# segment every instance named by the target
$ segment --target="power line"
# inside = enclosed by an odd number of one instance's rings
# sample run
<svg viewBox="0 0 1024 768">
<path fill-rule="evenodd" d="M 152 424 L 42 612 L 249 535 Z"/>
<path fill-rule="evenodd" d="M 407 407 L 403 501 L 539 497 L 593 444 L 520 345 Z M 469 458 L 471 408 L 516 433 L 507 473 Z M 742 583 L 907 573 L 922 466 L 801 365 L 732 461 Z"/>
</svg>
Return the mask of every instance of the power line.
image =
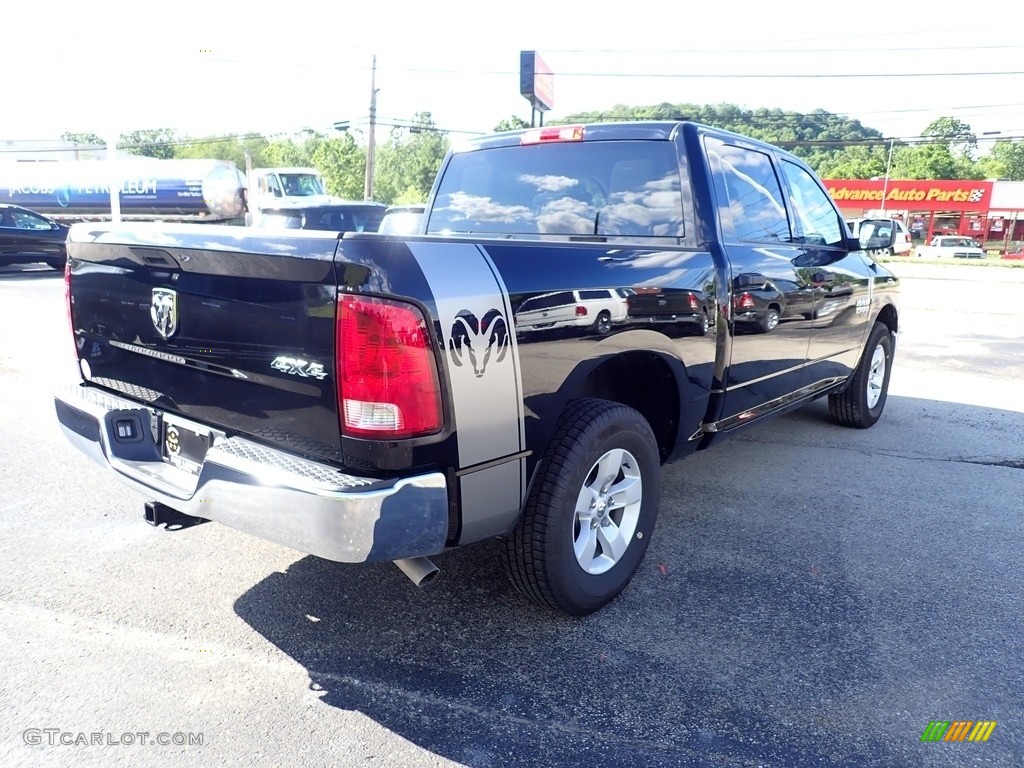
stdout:
<svg viewBox="0 0 1024 768">
<path fill-rule="evenodd" d="M 591 55 L 597 54 L 650 55 L 683 55 L 729 53 L 761 54 L 766 53 L 808 53 L 812 52 L 837 54 L 844 53 L 854 53 L 858 54 L 882 52 L 923 52 L 934 53 L 935 46 L 901 46 L 888 48 L 874 47 L 867 49 L 863 47 L 845 48 L 828 47 L 824 48 L 809 48 L 801 47 L 795 50 L 792 46 L 787 48 L 688 48 L 682 50 L 678 48 L 668 49 L 554 49 L 547 48 L 543 50 L 544 55 L 561 53 Z M 1024 51 L 1024 47 L 1019 44 L 981 44 L 977 45 L 955 45 L 942 47 L 943 52 L 965 50 L 1000 50 L 1004 49 Z M 857 38 L 844 35 L 843 40 L 874 38 L 880 35 L 870 35 Z M 899 32 L 895 35 L 906 38 L 906 32 Z M 815 42 L 819 41 L 823 38 L 816 38 Z"/>
<path fill-rule="evenodd" d="M 1024 75 L 1024 71 L 1007 71 L 982 72 L 974 71 L 946 72 L 919 72 L 915 73 L 897 72 L 875 73 L 810 73 L 806 72 L 786 73 L 717 73 L 695 72 L 680 73 L 662 72 L 582 72 L 562 71 L 555 73 L 555 77 L 622 78 L 667 79 L 827 79 L 831 78 L 844 79 L 868 78 L 872 79 L 893 78 L 1014 76 Z M 395 73 L 456 74 L 465 74 L 466 70 L 451 68 L 406 68 L 385 71 Z M 519 71 L 503 70 L 475 70 L 474 75 L 519 76 Z"/>
</svg>

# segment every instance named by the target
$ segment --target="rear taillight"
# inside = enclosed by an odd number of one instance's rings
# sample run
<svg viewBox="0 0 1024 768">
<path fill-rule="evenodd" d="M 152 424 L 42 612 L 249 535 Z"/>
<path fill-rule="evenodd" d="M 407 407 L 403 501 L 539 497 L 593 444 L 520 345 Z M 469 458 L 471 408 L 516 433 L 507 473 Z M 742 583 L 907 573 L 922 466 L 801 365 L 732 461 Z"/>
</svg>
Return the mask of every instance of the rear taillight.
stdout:
<svg viewBox="0 0 1024 768">
<path fill-rule="evenodd" d="M 575 309 L 575 315 L 578 317 L 583 317 L 587 316 L 588 312 L 587 308 L 581 305 L 577 305 Z"/>
<path fill-rule="evenodd" d="M 689 293 L 688 298 L 688 305 L 690 310 L 695 311 L 699 310 L 699 303 L 695 295 Z"/>
<path fill-rule="evenodd" d="M 734 297 L 734 306 L 738 309 L 749 309 L 754 308 L 755 304 L 753 297 L 750 293 L 745 292 Z"/>
<path fill-rule="evenodd" d="M 443 426 L 439 383 L 435 359 L 423 314 L 414 305 L 382 299 L 343 294 L 338 300 L 336 359 L 342 432 L 347 435 L 383 439 L 413 437 L 437 432 Z"/>
</svg>

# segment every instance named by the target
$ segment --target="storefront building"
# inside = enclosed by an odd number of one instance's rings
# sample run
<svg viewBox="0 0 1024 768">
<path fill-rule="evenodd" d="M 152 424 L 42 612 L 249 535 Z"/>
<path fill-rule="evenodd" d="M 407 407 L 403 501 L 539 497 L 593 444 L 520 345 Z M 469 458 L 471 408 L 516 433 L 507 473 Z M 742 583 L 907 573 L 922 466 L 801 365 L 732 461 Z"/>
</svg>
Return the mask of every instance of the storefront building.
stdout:
<svg viewBox="0 0 1024 768">
<path fill-rule="evenodd" d="M 871 179 L 867 180 L 825 179 L 824 184 L 846 218 L 884 216 L 901 219 L 907 226 L 916 242 L 929 242 L 933 236 L 951 234 L 972 237 L 989 250 L 1003 250 L 1021 243 L 1024 238 L 1024 182 L 973 180 L 932 180 Z"/>
</svg>

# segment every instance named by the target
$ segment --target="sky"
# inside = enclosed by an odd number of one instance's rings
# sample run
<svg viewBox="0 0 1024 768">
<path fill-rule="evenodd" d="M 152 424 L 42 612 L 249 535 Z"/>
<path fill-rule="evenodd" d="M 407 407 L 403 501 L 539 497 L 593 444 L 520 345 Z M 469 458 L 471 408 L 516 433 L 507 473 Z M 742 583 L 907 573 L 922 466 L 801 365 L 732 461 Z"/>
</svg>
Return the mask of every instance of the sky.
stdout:
<svg viewBox="0 0 1024 768">
<path fill-rule="evenodd" d="M 892 1 L 886 4 L 803 2 L 702 3 L 649 1 L 644 3 L 515 3 L 492 6 L 460 0 L 370 5 L 310 0 L 301 3 L 194 1 L 161 4 L 104 0 L 54 0 L 5 8 L 0 40 L 8 86 L 0 106 L 0 141 L 58 138 L 64 131 L 106 134 L 166 127 L 190 135 L 296 132 L 304 127 L 327 132 L 335 121 L 348 120 L 365 135 L 373 77 L 377 92 L 378 141 L 387 130 L 385 123 L 410 120 L 417 112 L 430 112 L 436 125 L 456 135 L 487 132 L 512 115 L 529 121 L 530 105 L 519 92 L 519 56 L 521 50 L 535 50 L 554 73 L 554 107 L 544 118 L 550 122 L 575 112 L 663 103 L 730 104 L 805 112 L 820 108 L 848 116 L 893 138 L 915 137 L 936 117 L 953 116 L 970 125 L 983 143 L 1024 135 L 1024 37 L 1019 0 L 957 5 Z"/>
</svg>

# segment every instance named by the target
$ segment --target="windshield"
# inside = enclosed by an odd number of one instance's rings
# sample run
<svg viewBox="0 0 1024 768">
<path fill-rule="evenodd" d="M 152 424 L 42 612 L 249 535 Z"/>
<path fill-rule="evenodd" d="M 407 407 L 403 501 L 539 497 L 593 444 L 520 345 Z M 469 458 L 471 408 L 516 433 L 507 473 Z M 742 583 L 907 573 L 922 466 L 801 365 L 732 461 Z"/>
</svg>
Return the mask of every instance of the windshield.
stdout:
<svg viewBox="0 0 1024 768">
<path fill-rule="evenodd" d="M 284 194 L 288 196 L 310 196 L 326 194 L 320 177 L 314 174 L 306 173 L 281 173 L 279 175 L 283 188 Z"/>
<path fill-rule="evenodd" d="M 441 234 L 485 233 L 513 236 L 565 235 L 605 237 L 682 237 L 684 233 L 679 167 L 673 143 L 666 141 L 582 141 L 496 148 L 454 154 L 441 179 L 427 229 L 428 233 Z"/>
</svg>

